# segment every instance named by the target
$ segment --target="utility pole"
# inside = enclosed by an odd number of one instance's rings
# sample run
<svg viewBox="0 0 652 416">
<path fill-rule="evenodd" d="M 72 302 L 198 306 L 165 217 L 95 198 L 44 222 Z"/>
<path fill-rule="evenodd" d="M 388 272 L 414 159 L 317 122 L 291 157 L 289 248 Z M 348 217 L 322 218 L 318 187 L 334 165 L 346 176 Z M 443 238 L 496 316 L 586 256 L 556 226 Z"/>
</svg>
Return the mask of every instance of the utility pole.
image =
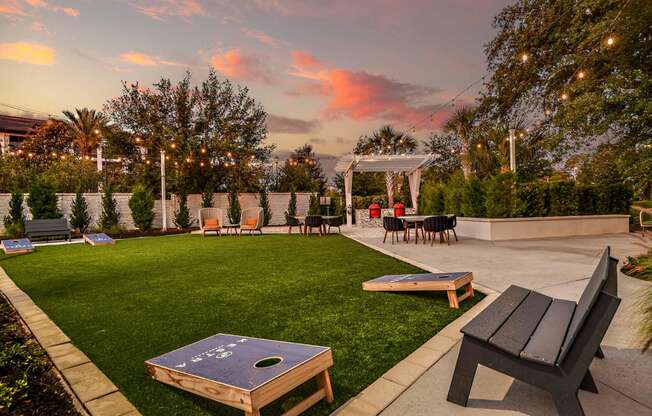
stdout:
<svg viewBox="0 0 652 416">
<path fill-rule="evenodd" d="M 514 172 L 516 171 L 516 134 L 514 129 L 509 129 L 510 157 L 510 169 L 513 173 Z"/>
<path fill-rule="evenodd" d="M 166 180 L 165 151 L 161 149 L 160 154 L 161 180 L 161 199 L 162 221 L 162 227 L 163 231 L 167 231 L 167 218 L 166 195 Z"/>
</svg>

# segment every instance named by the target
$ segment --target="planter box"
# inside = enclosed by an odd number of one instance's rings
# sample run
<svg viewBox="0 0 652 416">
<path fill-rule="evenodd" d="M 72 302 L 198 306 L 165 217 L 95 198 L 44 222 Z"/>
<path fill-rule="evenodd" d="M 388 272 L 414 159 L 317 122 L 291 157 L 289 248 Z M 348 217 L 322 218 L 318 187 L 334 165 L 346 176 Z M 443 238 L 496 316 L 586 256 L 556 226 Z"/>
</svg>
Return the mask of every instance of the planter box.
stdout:
<svg viewBox="0 0 652 416">
<path fill-rule="evenodd" d="M 629 232 L 629 215 L 588 215 L 583 216 L 540 217 L 524 218 L 472 218 L 458 217 L 456 231 L 458 235 L 482 240 L 497 241 L 505 240 L 528 239 L 606 234 L 625 233 Z"/>
</svg>

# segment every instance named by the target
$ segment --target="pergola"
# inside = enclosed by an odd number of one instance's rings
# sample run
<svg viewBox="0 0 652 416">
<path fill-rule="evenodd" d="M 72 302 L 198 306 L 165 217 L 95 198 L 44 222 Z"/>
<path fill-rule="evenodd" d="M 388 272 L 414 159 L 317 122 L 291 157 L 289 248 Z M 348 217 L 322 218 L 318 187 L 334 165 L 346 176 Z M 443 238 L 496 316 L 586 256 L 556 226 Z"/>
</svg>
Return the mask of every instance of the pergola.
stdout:
<svg viewBox="0 0 652 416">
<path fill-rule="evenodd" d="M 336 172 L 340 172 L 344 174 L 347 225 L 352 225 L 352 181 L 354 172 L 385 172 L 388 199 L 391 206 L 393 203 L 393 183 L 395 175 L 403 172 L 407 173 L 410 189 L 411 198 L 413 207 L 417 208 L 420 185 L 421 171 L 432 159 L 432 155 L 427 154 L 415 155 L 350 155 L 343 156 L 339 159 L 335 167 Z"/>
</svg>

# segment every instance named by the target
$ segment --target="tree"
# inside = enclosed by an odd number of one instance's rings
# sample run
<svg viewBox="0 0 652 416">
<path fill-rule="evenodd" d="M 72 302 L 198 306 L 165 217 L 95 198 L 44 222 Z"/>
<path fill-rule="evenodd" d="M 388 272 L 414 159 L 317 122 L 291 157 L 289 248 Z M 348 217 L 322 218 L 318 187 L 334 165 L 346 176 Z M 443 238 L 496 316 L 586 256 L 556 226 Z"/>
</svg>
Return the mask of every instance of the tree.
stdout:
<svg viewBox="0 0 652 416">
<path fill-rule="evenodd" d="M 133 221 L 138 230 L 145 231 L 151 230 L 154 218 L 154 198 L 150 190 L 140 183 L 133 188 L 131 196 L 128 203 Z"/>
<path fill-rule="evenodd" d="M 442 181 L 447 181 L 453 173 L 461 168 L 459 156 L 461 149 L 461 144 L 456 136 L 448 134 L 432 134 L 424 144 L 426 151 L 434 156 L 434 163 L 425 171 L 424 180 L 431 178 Z"/>
<path fill-rule="evenodd" d="M 102 230 L 109 231 L 118 227 L 119 225 L 120 214 L 117 207 L 117 201 L 114 199 L 113 194 L 112 186 L 108 184 L 104 187 L 104 192 L 102 196 L 102 211 L 99 218 L 98 224 Z"/>
<path fill-rule="evenodd" d="M 183 229 L 188 229 L 190 226 L 190 215 L 187 203 L 187 194 L 184 190 L 178 193 L 179 208 L 175 215 L 174 223 L 178 228 Z"/>
<path fill-rule="evenodd" d="M 21 148 L 23 155 L 27 157 L 29 164 L 40 169 L 44 169 L 49 166 L 52 162 L 58 160 L 61 155 L 72 153 L 74 150 L 74 144 L 67 125 L 64 121 L 54 119 L 50 119 L 28 134 L 26 140 L 22 143 Z"/>
<path fill-rule="evenodd" d="M 62 215 L 57 206 L 57 198 L 55 189 L 51 182 L 48 179 L 41 175 L 36 178 L 32 183 L 28 197 L 27 202 L 31 212 L 33 219 L 52 219 L 61 218 Z"/>
<path fill-rule="evenodd" d="M 8 215 L 4 217 L 4 224 L 5 228 L 10 225 L 15 224 L 21 227 L 24 227 L 23 201 L 23 196 L 22 192 L 12 192 L 11 195 L 9 205 L 9 211 Z"/>
<path fill-rule="evenodd" d="M 321 207 L 319 201 L 319 196 L 313 193 L 310 196 L 309 202 L 309 206 L 308 215 L 320 215 L 321 211 Z"/>
<path fill-rule="evenodd" d="M 475 120 L 475 109 L 469 106 L 463 106 L 455 111 L 452 116 L 448 119 L 444 125 L 444 130 L 448 133 L 456 136 L 461 144 L 460 157 L 459 157 L 465 179 L 468 178 L 471 172 L 471 159 L 470 155 L 471 143 Z"/>
<path fill-rule="evenodd" d="M 150 88 L 143 88 L 137 83 L 123 85 L 122 95 L 108 101 L 104 109 L 110 121 L 120 130 L 132 132 L 151 155 L 164 149 L 173 162 L 178 162 L 178 168 L 170 176 L 171 185 L 186 186 L 187 192 L 201 192 L 209 182 L 217 189 L 226 189 L 230 183 L 237 181 L 242 191 L 257 191 L 265 173 L 265 165 L 274 147 L 265 145 L 267 133 L 266 113 L 260 104 L 250 96 L 248 88 L 235 86 L 227 80 L 221 81 L 211 67 L 206 80 L 196 87 L 192 87 L 190 72 L 175 85 L 168 79 L 162 79 Z"/>
<path fill-rule="evenodd" d="M 482 117 L 497 122 L 512 123 L 524 114 L 535 114 L 539 122 L 534 125 L 558 153 L 564 154 L 583 145 L 592 146 L 597 136 L 605 136 L 634 145 L 641 142 L 650 143 L 652 139 L 652 110 L 649 99 L 652 94 L 652 40 L 649 21 L 652 21 L 652 11 L 647 0 L 598 0 L 579 3 L 562 0 L 520 0 L 506 7 L 495 17 L 493 25 L 497 32 L 496 36 L 485 48 L 489 70 L 492 74 L 481 97 L 480 112 Z"/>
<path fill-rule="evenodd" d="M 213 198 L 214 194 L 213 192 L 213 188 L 211 184 L 207 184 L 202 194 L 202 208 L 209 208 L 213 207 Z"/>
<path fill-rule="evenodd" d="M 75 109 L 75 112 L 67 111 L 63 111 L 70 136 L 73 140 L 82 158 L 88 155 L 98 143 L 100 139 L 100 135 L 104 127 L 106 120 L 103 114 L 92 109 L 85 108 L 81 109 Z"/>
<path fill-rule="evenodd" d="M 354 153 L 362 155 L 377 154 L 393 155 L 407 153 L 413 153 L 417 146 L 417 143 L 415 139 L 406 133 L 395 130 L 391 125 L 385 125 L 378 130 L 367 136 L 363 136 L 359 138 L 354 149 Z"/>
<path fill-rule="evenodd" d="M 72 204 L 71 208 L 70 223 L 73 229 L 78 229 L 80 233 L 84 233 L 88 228 L 90 224 L 91 220 L 90 215 L 88 211 L 88 204 L 81 191 L 78 191 Z"/>
<path fill-rule="evenodd" d="M 291 190 L 290 194 L 290 198 L 288 204 L 288 208 L 286 214 L 290 216 L 296 216 L 297 213 L 296 208 L 297 201 L 296 194 L 294 190 Z"/>
<path fill-rule="evenodd" d="M 266 188 L 262 187 L 259 193 L 259 204 L 263 211 L 263 225 L 268 226 L 272 218 L 272 213 L 269 202 L 268 194 Z"/>
<path fill-rule="evenodd" d="M 279 174 L 279 185 L 277 190 L 281 192 L 287 192 L 291 189 L 307 192 L 317 192 L 321 194 L 325 191 L 326 179 L 321 166 L 310 144 L 306 144 L 295 149 L 286 161 Z"/>
<path fill-rule="evenodd" d="M 228 217 L 231 224 L 238 224 L 240 221 L 241 213 L 241 209 L 239 201 L 238 192 L 237 188 L 235 186 L 231 186 L 228 197 Z"/>
</svg>

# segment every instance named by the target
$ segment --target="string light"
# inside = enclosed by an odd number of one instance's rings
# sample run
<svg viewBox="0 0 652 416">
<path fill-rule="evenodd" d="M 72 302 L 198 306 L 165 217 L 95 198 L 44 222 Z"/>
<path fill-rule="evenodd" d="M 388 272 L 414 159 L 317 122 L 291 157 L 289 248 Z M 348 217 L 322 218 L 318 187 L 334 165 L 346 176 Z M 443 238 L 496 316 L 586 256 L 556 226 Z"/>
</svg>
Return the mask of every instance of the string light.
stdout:
<svg viewBox="0 0 652 416">
<path fill-rule="evenodd" d="M 482 144 L 480 143 L 478 143 L 476 147 L 479 149 L 483 148 L 482 147 Z"/>
<path fill-rule="evenodd" d="M 200 162 L 200 166 L 203 167 L 204 167 L 204 162 Z"/>
<path fill-rule="evenodd" d="M 521 61 L 524 63 L 526 63 L 529 59 L 529 55 L 526 53 L 522 53 L 521 57 Z"/>
<path fill-rule="evenodd" d="M 176 147 L 176 144 L 174 143 L 173 143 L 169 146 L 173 149 L 177 148 Z"/>
<path fill-rule="evenodd" d="M 140 137 L 136 137 L 135 140 L 136 143 L 140 143 L 141 142 L 141 138 Z"/>
<path fill-rule="evenodd" d="M 148 165 L 150 165 L 150 160 L 146 160 L 145 163 Z"/>
<path fill-rule="evenodd" d="M 612 47 L 615 43 L 615 38 L 613 36 L 609 36 L 606 40 L 607 47 L 608 46 Z"/>
<path fill-rule="evenodd" d="M 564 101 L 568 99 L 569 97 L 567 93 L 562 93 L 560 98 L 562 99 L 560 100 L 564 100 Z"/>
<path fill-rule="evenodd" d="M 204 154 L 206 153 L 206 149 L 205 148 L 201 148 L 201 153 Z"/>
<path fill-rule="evenodd" d="M 584 79 L 586 75 L 584 71 L 580 70 L 577 74 L 577 78 L 581 80 L 582 79 Z"/>
</svg>

